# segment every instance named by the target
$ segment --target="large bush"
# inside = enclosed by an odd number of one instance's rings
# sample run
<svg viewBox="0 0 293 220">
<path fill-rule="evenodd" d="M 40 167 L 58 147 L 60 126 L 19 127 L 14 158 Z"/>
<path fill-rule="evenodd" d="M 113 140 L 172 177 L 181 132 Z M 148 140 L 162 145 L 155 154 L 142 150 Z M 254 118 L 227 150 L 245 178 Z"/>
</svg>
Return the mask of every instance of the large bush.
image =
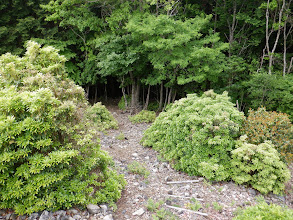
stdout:
<svg viewBox="0 0 293 220">
<path fill-rule="evenodd" d="M 292 161 L 293 157 L 293 127 L 291 122 L 287 114 L 268 111 L 264 108 L 258 108 L 257 111 L 250 110 L 248 116 L 244 122 L 244 125 L 242 129 L 242 133 L 246 134 L 248 138 L 247 139 L 248 142 L 254 144 L 260 144 L 267 140 L 271 141 L 282 156 L 288 161 Z"/>
<path fill-rule="evenodd" d="M 272 204 L 268 205 L 266 202 L 262 202 L 254 206 L 250 206 L 244 210 L 239 213 L 233 220 L 247 220 L 251 219 L 258 220 L 286 220 L 293 219 L 293 210 L 274 204 Z"/>
<path fill-rule="evenodd" d="M 173 162 L 176 169 L 182 170 L 191 175 L 201 175 L 213 180 L 224 180 L 229 178 L 231 173 L 230 152 L 235 148 L 235 139 L 239 136 L 239 132 L 243 117 L 243 113 L 239 112 L 230 101 L 226 92 L 221 95 L 217 94 L 212 91 L 207 91 L 200 97 L 194 94 L 188 95 L 187 98 L 183 98 L 175 102 L 167 111 L 160 114 L 150 128 L 147 129 L 142 140 L 143 145 L 152 147 L 157 150 L 168 160 Z"/>
<path fill-rule="evenodd" d="M 139 123 L 149 123 L 154 122 L 154 121 L 156 117 L 156 113 L 153 111 L 143 110 L 141 111 L 137 114 L 133 116 L 129 116 L 129 120 L 134 124 Z"/>
<path fill-rule="evenodd" d="M 118 175 L 111 167 L 112 161 L 108 154 L 100 149 L 97 138 L 97 131 L 92 129 L 91 123 L 84 117 L 83 113 L 87 107 L 87 102 L 85 98 L 83 89 L 67 78 L 64 68 L 65 58 L 59 55 L 53 47 L 43 47 L 33 42 L 29 42 L 26 54 L 22 58 L 9 54 L 1 55 L 0 60 L 0 83 L 1 87 L 0 94 L 0 208 L 13 208 L 17 214 L 31 213 L 46 209 L 68 208 L 74 205 L 85 205 L 89 203 L 112 202 L 119 198 L 124 182 L 123 177 Z"/>
<path fill-rule="evenodd" d="M 86 113 L 86 117 L 95 123 L 99 130 L 103 130 L 112 128 L 113 129 L 117 129 L 118 127 L 118 123 L 117 121 L 104 105 L 103 105 L 99 102 L 95 104 L 87 109 Z"/>
<path fill-rule="evenodd" d="M 290 172 L 285 163 L 280 160 L 279 154 L 272 144 L 268 141 L 264 143 L 257 145 L 246 143 L 245 140 L 246 136 L 242 136 L 237 143 L 237 149 L 232 151 L 232 161 L 233 171 L 232 178 L 236 183 L 243 184 L 248 184 L 262 193 L 267 193 L 272 192 L 276 194 L 281 194 L 285 187 L 284 183 L 290 180 Z"/>
</svg>

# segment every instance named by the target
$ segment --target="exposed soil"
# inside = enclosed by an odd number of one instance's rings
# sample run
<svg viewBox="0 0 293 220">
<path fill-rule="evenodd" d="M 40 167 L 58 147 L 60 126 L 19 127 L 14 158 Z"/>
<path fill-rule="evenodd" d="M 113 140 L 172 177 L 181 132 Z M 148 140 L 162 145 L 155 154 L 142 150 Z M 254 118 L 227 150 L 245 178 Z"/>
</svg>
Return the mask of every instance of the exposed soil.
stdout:
<svg viewBox="0 0 293 220">
<path fill-rule="evenodd" d="M 223 182 L 211 183 L 203 178 L 188 176 L 187 174 L 174 170 L 169 163 L 163 161 L 159 156 L 157 152 L 150 148 L 143 147 L 139 144 L 144 132 L 150 124 L 138 124 L 132 125 L 128 118 L 129 113 L 124 113 L 115 106 L 107 106 L 119 123 L 119 130 L 108 130 L 101 138 L 102 149 L 108 151 L 113 158 L 120 173 L 124 173 L 127 184 L 117 205 L 117 209 L 113 215 L 114 219 L 124 220 L 125 219 L 152 219 L 152 215 L 156 211 L 149 211 L 146 206 L 149 198 L 156 202 L 162 201 L 165 203 L 159 207 L 170 211 L 181 219 L 186 219 L 190 220 L 195 219 L 232 219 L 238 209 L 246 206 L 255 204 L 261 194 L 254 189 L 243 186 L 239 186 L 232 182 Z M 274 203 L 287 206 L 293 209 L 292 180 L 286 187 L 286 195 L 280 196 L 271 194 L 264 196 L 265 200 L 270 203 Z M 198 212 L 209 214 L 207 217 L 187 211 L 178 211 L 174 209 L 165 207 L 168 205 L 190 209 L 188 202 L 192 204 L 191 197 L 196 199 L 201 206 Z M 134 160 L 142 164 L 150 171 L 150 175 L 145 178 L 138 174 L 133 174 L 128 171 L 128 167 Z M 196 183 L 167 184 L 167 182 L 174 181 L 186 181 L 189 180 L 200 180 Z M 142 208 L 144 213 L 140 215 L 132 215 L 138 210 Z M 126 137 L 122 140 L 117 139 L 122 137 L 121 133 Z M 171 219 L 170 216 L 165 219 Z"/>
</svg>

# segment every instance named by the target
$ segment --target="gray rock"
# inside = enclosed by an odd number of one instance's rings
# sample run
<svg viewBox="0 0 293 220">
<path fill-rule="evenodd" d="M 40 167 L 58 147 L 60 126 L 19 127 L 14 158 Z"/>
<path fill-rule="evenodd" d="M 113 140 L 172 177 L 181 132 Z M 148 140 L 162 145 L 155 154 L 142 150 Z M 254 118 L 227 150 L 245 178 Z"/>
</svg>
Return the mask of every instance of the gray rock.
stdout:
<svg viewBox="0 0 293 220">
<path fill-rule="evenodd" d="M 28 218 L 28 220 L 34 220 L 38 219 L 39 215 L 38 213 L 32 213 Z"/>
<path fill-rule="evenodd" d="M 27 216 L 23 215 L 21 216 L 20 217 L 19 215 L 18 220 L 26 220 L 27 218 Z"/>
<path fill-rule="evenodd" d="M 49 220 L 53 219 L 48 211 L 45 210 L 45 212 L 44 210 L 39 219 L 40 220 Z"/>
<path fill-rule="evenodd" d="M 103 214 L 105 215 L 108 209 L 107 205 L 100 205 L 100 209 L 101 208 Z"/>
<path fill-rule="evenodd" d="M 77 210 L 73 208 L 71 209 L 69 209 L 68 212 L 70 214 L 77 215 L 79 213 L 78 210 Z"/>
<path fill-rule="evenodd" d="M 66 216 L 60 216 L 62 217 L 58 219 L 62 220 L 73 220 L 71 216 L 70 216 L 64 215 Z"/>
<path fill-rule="evenodd" d="M 103 219 L 104 220 L 113 220 L 113 218 L 112 214 L 108 214 L 110 215 L 106 215 Z"/>
<path fill-rule="evenodd" d="M 12 213 L 9 219 L 12 220 L 16 220 L 17 219 L 17 215 L 14 213 Z"/>
<path fill-rule="evenodd" d="M 98 205 L 90 204 L 88 206 L 87 204 L 87 209 L 90 214 L 96 214 L 100 212 L 100 207 Z"/>
<path fill-rule="evenodd" d="M 145 209 L 141 208 L 138 210 L 131 214 L 134 215 L 135 217 L 135 215 L 139 216 L 143 215 L 145 211 L 143 210 Z"/>
<path fill-rule="evenodd" d="M 57 219 L 60 219 L 61 217 L 66 215 L 66 211 L 62 210 L 58 210 L 60 211 L 57 211 L 53 214 L 57 216 Z"/>
<path fill-rule="evenodd" d="M 5 218 L 7 220 L 9 220 L 11 215 L 10 213 L 6 215 Z"/>
<path fill-rule="evenodd" d="M 78 220 L 82 218 L 80 215 L 75 215 L 74 214 L 73 219 Z"/>
<path fill-rule="evenodd" d="M 255 189 L 250 188 L 249 187 L 248 192 L 254 196 L 256 196 L 256 194 L 257 194 Z"/>
</svg>

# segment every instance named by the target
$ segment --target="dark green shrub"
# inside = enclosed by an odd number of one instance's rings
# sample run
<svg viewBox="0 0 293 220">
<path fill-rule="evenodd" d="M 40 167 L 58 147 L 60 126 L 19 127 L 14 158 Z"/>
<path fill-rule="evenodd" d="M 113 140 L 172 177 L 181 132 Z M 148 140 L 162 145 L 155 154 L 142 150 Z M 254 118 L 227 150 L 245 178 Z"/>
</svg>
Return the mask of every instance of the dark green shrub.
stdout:
<svg viewBox="0 0 293 220">
<path fill-rule="evenodd" d="M 22 58 L 8 54 L 0 56 L 0 80 L 1 84 L 0 95 L 0 208 L 13 208 L 17 214 L 28 214 L 46 209 L 51 210 L 70 207 L 74 205 L 84 205 L 91 203 L 113 202 L 119 198 L 125 181 L 111 168 L 112 160 L 107 153 L 101 150 L 97 139 L 98 131 L 92 129 L 92 125 L 89 120 L 84 121 L 84 114 L 87 104 L 83 89 L 67 78 L 64 69 L 65 58 L 59 55 L 55 49 L 51 47 L 42 48 L 34 42 L 29 42 L 26 55 Z"/>
<path fill-rule="evenodd" d="M 244 210 L 240 212 L 237 216 L 232 219 L 235 220 L 247 220 L 251 219 L 262 220 L 286 220 L 293 219 L 293 210 L 273 204 L 268 205 L 265 201 L 254 206 L 250 206 Z"/>
<path fill-rule="evenodd" d="M 192 94 L 177 101 L 172 105 L 166 111 L 161 113 L 149 129 L 147 129 L 142 140 L 142 144 L 146 146 L 150 146 L 159 151 L 168 161 L 172 161 L 176 169 L 182 170 L 191 175 L 201 175 L 213 180 L 224 180 L 229 178 L 231 173 L 230 152 L 235 148 L 235 139 L 239 137 L 239 132 L 243 117 L 243 113 L 239 112 L 230 101 L 226 92 L 221 95 L 216 94 L 212 90 L 204 93 L 202 97 Z"/>
<path fill-rule="evenodd" d="M 156 113 L 153 111 L 143 110 L 141 111 L 137 114 L 133 116 L 129 116 L 129 120 L 134 124 L 139 123 L 149 123 L 154 122 L 154 121 L 156 117 Z"/>
<path fill-rule="evenodd" d="M 271 140 L 274 145 L 278 151 L 285 159 L 289 162 L 293 160 L 293 127 L 291 122 L 287 114 L 267 111 L 265 108 L 258 108 L 258 111 L 250 110 L 248 116 L 244 122 L 244 125 L 242 129 L 242 133 L 246 134 L 248 138 L 247 139 L 248 142 L 254 144 L 258 144 L 262 143 L 267 140 Z"/>
<path fill-rule="evenodd" d="M 126 110 L 125 101 L 124 97 L 122 96 L 118 104 L 119 109 L 122 110 Z M 126 94 L 127 105 L 129 106 L 131 101 L 131 96 L 127 95 Z"/>
<path fill-rule="evenodd" d="M 118 123 L 117 121 L 104 105 L 103 105 L 99 102 L 95 104 L 87 109 L 86 113 L 86 117 L 95 123 L 95 124 L 100 130 L 111 129 L 117 129 L 118 127 Z"/>
<path fill-rule="evenodd" d="M 279 154 L 270 141 L 257 145 L 246 143 L 245 140 L 246 136 L 242 136 L 237 143 L 237 148 L 232 151 L 232 165 L 233 169 L 232 179 L 237 183 L 242 184 L 246 184 L 250 185 L 262 193 L 267 193 L 272 192 L 276 194 L 281 194 L 286 186 L 283 184 L 290 180 L 290 172 L 285 163 L 280 160 Z"/>
<path fill-rule="evenodd" d="M 265 73 L 259 73 L 252 75 L 250 80 L 243 84 L 247 87 L 248 95 L 247 93 L 248 103 L 249 107 L 253 109 L 257 109 L 258 107 L 265 106 L 267 110 L 272 111 L 279 111 L 288 114 L 291 120 L 293 120 L 293 76 L 289 74 L 285 76 L 274 74 L 273 75 Z"/>
</svg>

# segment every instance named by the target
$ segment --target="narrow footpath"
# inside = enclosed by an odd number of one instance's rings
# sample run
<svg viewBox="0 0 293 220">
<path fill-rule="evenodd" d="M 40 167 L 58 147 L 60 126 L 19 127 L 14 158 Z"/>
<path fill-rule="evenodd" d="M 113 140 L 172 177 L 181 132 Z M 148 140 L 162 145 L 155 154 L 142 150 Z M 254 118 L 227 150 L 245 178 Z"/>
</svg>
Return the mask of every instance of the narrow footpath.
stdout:
<svg viewBox="0 0 293 220">
<path fill-rule="evenodd" d="M 224 182 L 212 183 L 200 177 L 191 177 L 184 173 L 176 171 L 171 167 L 169 163 L 164 161 L 157 152 L 150 148 L 144 147 L 139 144 L 144 132 L 150 124 L 138 124 L 132 125 L 128 118 L 129 113 L 122 113 L 118 108 L 111 106 L 107 107 L 118 121 L 119 125 L 119 130 L 110 130 L 101 136 L 101 145 L 103 150 L 108 151 L 113 158 L 120 173 L 124 174 L 127 182 L 127 185 L 123 191 L 121 199 L 117 202 L 117 209 L 113 215 L 114 219 L 120 220 L 129 219 L 133 220 L 140 219 L 153 219 L 152 215 L 162 216 L 166 219 L 186 219 L 190 220 L 197 219 L 209 219 L 218 220 L 232 219 L 237 209 L 253 204 L 262 196 L 256 190 L 243 186 L 239 186 L 231 182 Z M 281 204 L 285 204 L 292 208 L 291 198 L 286 198 L 286 196 L 277 196 L 272 194 L 265 197 L 266 201 Z M 130 172 L 129 167 L 133 162 L 141 164 L 150 172 L 149 176 L 145 177 L 139 174 L 134 174 Z M 161 204 L 158 209 L 155 203 Z"/>
</svg>

